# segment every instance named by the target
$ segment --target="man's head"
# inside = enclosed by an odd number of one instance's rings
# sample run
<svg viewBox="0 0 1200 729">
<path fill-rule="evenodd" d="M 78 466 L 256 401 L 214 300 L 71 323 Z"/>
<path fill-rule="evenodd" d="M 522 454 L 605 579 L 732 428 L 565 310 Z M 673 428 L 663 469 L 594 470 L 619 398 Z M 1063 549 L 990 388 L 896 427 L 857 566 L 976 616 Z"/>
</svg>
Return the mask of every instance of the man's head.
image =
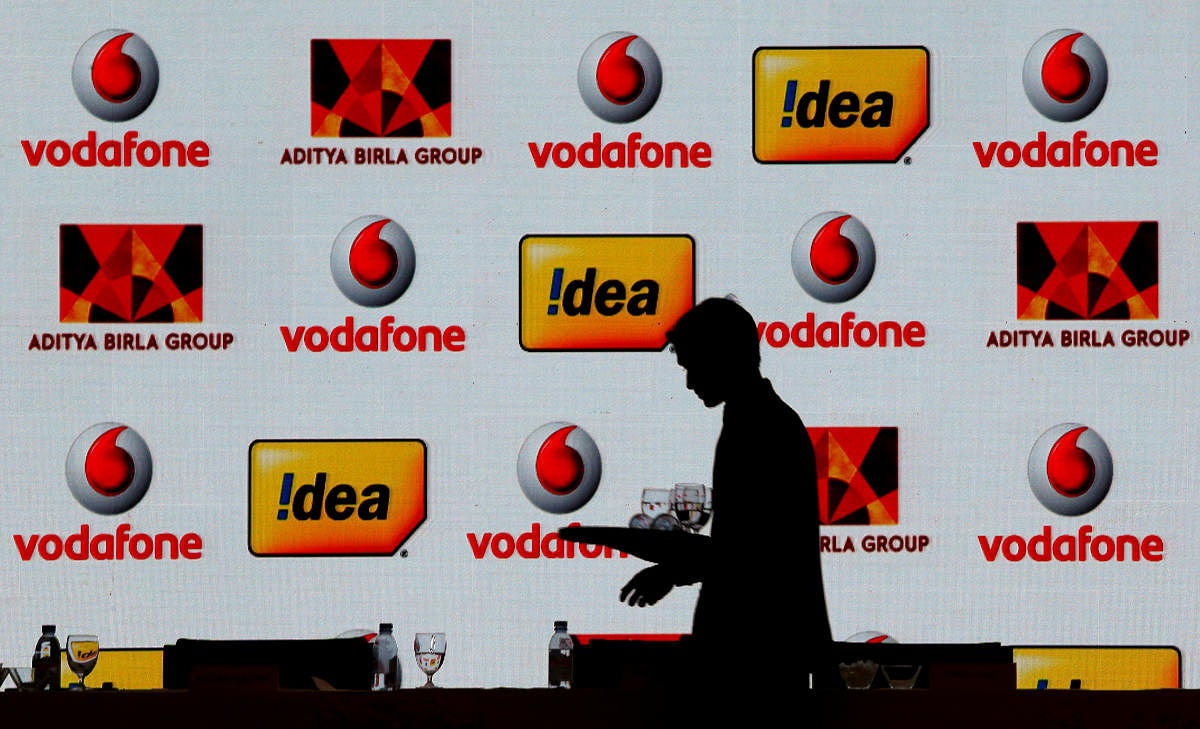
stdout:
<svg viewBox="0 0 1200 729">
<path fill-rule="evenodd" d="M 701 302 L 684 314 L 666 336 L 676 354 L 678 363 L 687 371 L 687 386 L 710 408 L 728 400 L 729 394 L 748 382 L 758 379 L 760 359 L 757 326 L 752 316 L 735 301 L 725 298 L 710 298 Z"/>
</svg>

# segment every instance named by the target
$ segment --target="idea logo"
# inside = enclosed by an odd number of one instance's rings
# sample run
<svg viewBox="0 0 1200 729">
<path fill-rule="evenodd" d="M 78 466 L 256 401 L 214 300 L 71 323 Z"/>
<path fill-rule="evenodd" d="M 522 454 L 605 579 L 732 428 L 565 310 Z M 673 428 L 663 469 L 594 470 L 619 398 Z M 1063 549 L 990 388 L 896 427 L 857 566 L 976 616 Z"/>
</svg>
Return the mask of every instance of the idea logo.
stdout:
<svg viewBox="0 0 1200 729">
<path fill-rule="evenodd" d="M 588 46 L 581 59 L 578 69 L 578 88 L 583 101 L 596 116 L 609 122 L 624 123 L 636 120 L 647 114 L 657 101 L 662 85 L 662 70 L 657 54 L 649 43 L 637 35 L 625 32 L 612 32 L 599 37 Z"/>
<path fill-rule="evenodd" d="M 1137 691 L 1181 688 L 1182 658 L 1179 649 L 1173 646 L 1062 646 L 1033 645 L 1029 646 L 1012 646 L 1012 655 L 1016 670 L 1016 689 L 1076 689 L 1114 691 Z"/>
<path fill-rule="evenodd" d="M 66 462 L 66 480 L 72 494 L 79 503 L 92 512 L 107 515 L 123 513 L 134 507 L 147 492 L 152 477 L 152 462 L 150 450 L 143 438 L 133 429 L 119 423 L 105 422 L 92 425 L 77 437 L 68 451 Z"/>
<path fill-rule="evenodd" d="M 520 344 L 527 351 L 601 350 L 612 351 L 636 350 L 657 352 L 666 346 L 666 331 L 694 304 L 694 240 L 686 235 L 527 235 L 520 242 Z"/>
<path fill-rule="evenodd" d="M 856 297 L 869 283 L 875 268 L 875 246 L 870 232 L 858 219 L 844 212 L 824 212 L 809 219 L 801 228 L 794 240 L 792 251 L 792 268 L 796 280 L 810 296 L 827 303 L 840 303 Z"/>
<path fill-rule="evenodd" d="M 412 242 L 405 230 L 391 219 L 373 214 L 354 219 L 340 231 L 332 246 L 330 263 L 333 280 L 344 295 L 352 301 L 364 306 L 377 307 L 392 303 L 406 291 L 413 278 L 415 267 L 415 253 Z"/>
<path fill-rule="evenodd" d="M 601 460 L 598 448 L 588 433 L 578 426 L 564 422 L 552 422 L 539 427 L 527 437 L 520 449 L 517 461 L 518 482 L 524 494 L 536 506 L 547 513 L 562 514 L 575 511 L 587 504 L 597 490 L 601 475 Z"/>
<path fill-rule="evenodd" d="M 426 519 L 426 445 L 420 440 L 257 440 L 249 447 L 249 551 L 256 556 L 388 556 L 394 554 Z"/>
<path fill-rule="evenodd" d="M 153 100 L 158 87 L 159 73 L 156 59 L 149 45 L 136 34 L 123 30 L 112 29 L 95 34 L 82 45 L 75 58 L 72 70 L 72 79 L 74 90 L 81 104 L 96 117 L 108 121 L 128 121 L 145 111 Z"/>
<path fill-rule="evenodd" d="M 753 59 L 753 154 L 759 163 L 897 162 L 929 126 L 929 51 L 918 46 L 889 47 L 767 47 L 756 49 Z"/>
<path fill-rule="evenodd" d="M 1039 113 L 1052 120 L 1063 122 L 1076 121 L 1088 115 L 1099 105 L 1106 91 L 1108 72 L 1104 54 L 1094 40 L 1082 32 L 1066 29 L 1059 29 L 1042 36 L 1029 50 L 1024 63 L 1022 80 L 1025 92 L 1030 102 Z"/>
</svg>

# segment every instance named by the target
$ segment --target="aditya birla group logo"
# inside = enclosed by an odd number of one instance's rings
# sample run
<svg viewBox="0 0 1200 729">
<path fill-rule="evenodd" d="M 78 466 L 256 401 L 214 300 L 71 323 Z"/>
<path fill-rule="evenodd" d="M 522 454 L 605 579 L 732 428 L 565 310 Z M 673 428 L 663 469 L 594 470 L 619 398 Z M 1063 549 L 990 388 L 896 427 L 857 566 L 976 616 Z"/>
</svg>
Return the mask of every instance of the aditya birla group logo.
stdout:
<svg viewBox="0 0 1200 729">
<path fill-rule="evenodd" d="M 405 230 L 392 219 L 375 215 L 367 215 L 355 219 L 345 226 L 335 238 L 330 257 L 331 274 L 337 286 L 348 299 L 363 306 L 378 307 L 392 303 L 407 290 L 415 272 L 415 251 L 411 240 Z"/>
<path fill-rule="evenodd" d="M 153 100 L 158 87 L 159 73 L 157 61 L 149 45 L 139 35 L 123 30 L 112 29 L 95 34 L 82 45 L 75 58 L 72 70 L 72 81 L 75 92 L 82 105 L 95 116 L 106 121 L 128 121 L 145 111 Z"/>
<path fill-rule="evenodd" d="M 447 39 L 313 39 L 311 43 L 311 128 L 313 137 L 448 137 L 451 133 L 451 41 Z"/>
<path fill-rule="evenodd" d="M 519 486 L 530 502 L 543 511 L 555 514 L 562 514 L 575 511 L 587 504 L 596 492 L 601 478 L 601 458 L 597 445 L 588 433 L 576 425 L 565 422 L 549 422 L 536 429 L 526 438 L 519 451 L 517 461 L 517 474 Z"/>
<path fill-rule="evenodd" d="M 88 328 L 75 331 L 56 330 L 32 333 L 27 351 L 159 351 L 204 351 L 229 350 L 235 338 L 231 331 L 184 329 L 160 325 L 198 324 L 203 321 L 203 226 L 196 224 L 64 224 L 59 227 L 60 266 L 58 320 L 65 324 L 132 324 L 152 326 L 118 330 Z"/>
<path fill-rule="evenodd" d="M 1017 223 L 1017 313 L 1019 319 L 1112 320 L 1157 319 L 1159 314 L 1158 258 L 1158 223 L 1153 221 L 1047 221 Z"/>
<path fill-rule="evenodd" d="M 133 508 L 147 492 L 152 476 L 152 462 L 150 450 L 143 438 L 133 428 L 117 423 L 105 422 L 92 425 L 77 437 L 68 451 L 66 462 L 66 480 L 72 494 L 81 505 L 97 514 L 119 514 Z"/>
<path fill-rule="evenodd" d="M 828 525 L 876 525 L 895 524 L 899 523 L 898 456 L 898 429 L 894 427 L 809 427 L 807 432 L 813 444 L 816 458 L 820 524 Z"/>
<path fill-rule="evenodd" d="M 203 321 L 203 226 L 195 224 L 90 224 L 65 224 L 60 226 L 60 321 L 64 323 L 189 323 Z"/>
<path fill-rule="evenodd" d="M 1039 437 L 1032 448 L 1028 461 L 1028 476 L 1032 491 L 1043 506 L 1059 515 L 1074 516 L 1086 513 L 1097 507 L 1108 493 L 1113 477 L 1113 460 L 1105 442 L 1094 430 L 1078 423 L 1064 423 L 1052 427 Z"/>
<path fill-rule="evenodd" d="M 312 142 L 287 146 L 281 151 L 280 164 L 292 166 L 380 166 L 413 165 L 435 167 L 479 164 L 485 154 L 483 148 L 467 144 L 410 147 L 389 144 L 396 140 L 429 138 L 434 141 L 452 136 L 452 41 L 448 39 L 338 39 L 320 38 L 311 40 L 309 112 Z M 346 146 L 331 139 L 380 140 L 366 143 L 371 146 Z"/>
<path fill-rule="evenodd" d="M 1128 326 L 1120 330 L 1104 323 L 1159 320 L 1160 308 L 1158 221 L 1025 221 L 1016 223 L 1016 312 L 1022 328 L 994 329 L 988 333 L 986 347 L 999 349 L 1016 348 L 1173 348 L 1185 346 L 1191 339 L 1190 329 L 1176 325 L 1150 328 Z M 1029 328 L 1028 321 L 1076 322 L 1087 326 L 1050 329 Z"/>
<path fill-rule="evenodd" d="M 1068 29 L 1058 29 L 1043 36 L 1028 50 L 1023 69 L 1023 83 L 1025 92 L 1030 102 L 1039 113 L 1052 120 L 1063 122 L 1076 121 L 1090 114 L 1103 99 L 1107 85 L 1107 64 L 1103 52 L 1092 38 L 1081 32 Z"/>
<path fill-rule="evenodd" d="M 198 324 L 203 321 L 203 226 L 196 224 L 64 224 L 59 227 L 60 258 L 58 320 L 64 324 L 123 324 L 150 325 L 118 329 L 89 327 L 85 329 L 32 332 L 27 351 L 128 351 L 132 352 L 229 350 L 235 339 L 233 332 L 163 325 Z"/>
<path fill-rule="evenodd" d="M 899 553 L 923 553 L 931 548 L 932 537 L 925 533 L 902 533 L 889 529 L 875 531 L 873 527 L 892 527 L 899 524 L 899 436 L 897 427 L 809 427 L 807 431 L 814 449 L 818 498 L 818 519 L 821 526 L 846 527 L 850 529 L 821 529 L 820 551 L 827 554 L 862 553 L 872 554 Z M 863 527 L 869 528 L 863 535 Z"/>
<path fill-rule="evenodd" d="M 875 246 L 871 234 L 863 223 L 851 215 L 843 212 L 823 212 L 809 219 L 801 228 L 794 240 L 791 259 L 794 276 L 803 289 L 814 298 L 827 303 L 838 303 L 848 301 L 865 289 L 873 274 L 875 266 Z"/>
<path fill-rule="evenodd" d="M 583 101 L 594 114 L 604 120 L 617 123 L 631 122 L 644 116 L 656 103 L 662 87 L 662 71 L 660 61 L 652 46 L 642 37 L 626 32 L 610 32 L 594 40 L 584 52 L 578 67 L 578 88 Z"/>
</svg>

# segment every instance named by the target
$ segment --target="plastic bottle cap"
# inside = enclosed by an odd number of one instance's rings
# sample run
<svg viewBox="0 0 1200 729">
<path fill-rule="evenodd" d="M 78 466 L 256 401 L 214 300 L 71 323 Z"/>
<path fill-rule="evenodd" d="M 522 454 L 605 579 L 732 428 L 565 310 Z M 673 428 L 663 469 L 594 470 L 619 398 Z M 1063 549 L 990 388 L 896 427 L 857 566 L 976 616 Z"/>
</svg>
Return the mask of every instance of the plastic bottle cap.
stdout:
<svg viewBox="0 0 1200 729">
<path fill-rule="evenodd" d="M 554 626 L 554 631 L 566 631 L 568 625 L 567 621 L 555 621 Z"/>
<path fill-rule="evenodd" d="M 379 632 L 391 632 L 393 628 L 393 623 L 380 623 Z"/>
<path fill-rule="evenodd" d="M 53 633 L 57 630 L 55 625 L 43 625 L 42 627 L 43 633 Z"/>
</svg>

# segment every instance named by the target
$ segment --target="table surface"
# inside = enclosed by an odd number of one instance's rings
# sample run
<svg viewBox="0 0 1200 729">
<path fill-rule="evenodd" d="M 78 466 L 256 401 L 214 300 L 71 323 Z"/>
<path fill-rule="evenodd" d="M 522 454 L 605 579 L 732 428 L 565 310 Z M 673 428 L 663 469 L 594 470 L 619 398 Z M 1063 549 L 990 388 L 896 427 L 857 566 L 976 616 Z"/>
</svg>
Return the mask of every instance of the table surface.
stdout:
<svg viewBox="0 0 1200 729">
<path fill-rule="evenodd" d="M 1200 691 L 1069 691 L 886 690 L 852 691 L 765 690 L 730 685 L 699 691 L 688 714 L 671 713 L 680 704 L 662 690 L 642 688 L 598 689 L 407 689 L 395 692 L 237 690 L 229 687 L 187 691 L 0 692 L 0 726 L 45 728 L 67 715 L 82 723 L 128 727 L 217 727 L 221 729 L 279 727 L 522 727 L 526 729 L 561 729 L 711 726 L 710 717 L 733 713 L 741 726 L 789 726 L 897 728 L 959 727 L 1008 729 L 1031 727 L 1087 728 L 1200 727 Z"/>
</svg>

